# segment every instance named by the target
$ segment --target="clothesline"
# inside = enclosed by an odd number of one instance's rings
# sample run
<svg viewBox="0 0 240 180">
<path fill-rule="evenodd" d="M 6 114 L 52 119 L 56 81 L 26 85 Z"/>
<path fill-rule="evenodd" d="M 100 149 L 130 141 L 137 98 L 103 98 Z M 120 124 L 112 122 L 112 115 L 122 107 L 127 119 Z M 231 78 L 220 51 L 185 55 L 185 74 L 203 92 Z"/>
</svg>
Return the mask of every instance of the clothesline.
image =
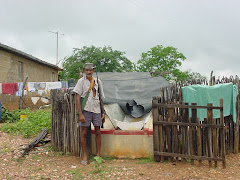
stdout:
<svg viewBox="0 0 240 180">
<path fill-rule="evenodd" d="M 45 93 L 49 93 L 51 89 L 67 89 L 68 87 L 68 82 L 66 81 L 59 81 L 57 82 L 27 82 L 27 84 L 24 90 L 24 95 L 25 95 L 29 92 L 38 92 L 39 95 L 41 95 Z M 22 92 L 23 82 L 19 82 L 17 83 L 0 83 L 0 94 L 8 94 L 12 95 L 21 96 L 22 94 Z"/>
</svg>

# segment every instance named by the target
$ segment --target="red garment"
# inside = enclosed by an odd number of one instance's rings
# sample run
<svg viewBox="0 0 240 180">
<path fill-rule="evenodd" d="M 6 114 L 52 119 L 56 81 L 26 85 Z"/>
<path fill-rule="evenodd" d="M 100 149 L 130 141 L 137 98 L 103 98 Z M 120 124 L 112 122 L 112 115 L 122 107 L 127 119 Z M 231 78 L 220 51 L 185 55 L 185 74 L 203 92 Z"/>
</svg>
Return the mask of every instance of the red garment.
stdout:
<svg viewBox="0 0 240 180">
<path fill-rule="evenodd" d="M 2 83 L 2 94 L 8 94 L 15 95 L 15 94 L 18 90 L 18 83 Z"/>
</svg>

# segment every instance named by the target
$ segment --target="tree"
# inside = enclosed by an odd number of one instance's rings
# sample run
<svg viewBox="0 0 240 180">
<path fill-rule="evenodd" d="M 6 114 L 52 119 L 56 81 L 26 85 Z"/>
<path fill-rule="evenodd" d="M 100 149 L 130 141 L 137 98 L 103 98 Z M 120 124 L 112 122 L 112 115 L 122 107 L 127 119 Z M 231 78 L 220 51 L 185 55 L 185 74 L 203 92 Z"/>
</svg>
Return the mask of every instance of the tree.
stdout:
<svg viewBox="0 0 240 180">
<path fill-rule="evenodd" d="M 137 63 L 138 67 L 138 71 L 145 72 L 161 72 L 166 79 L 169 80 L 174 80 L 178 81 L 182 80 L 186 80 L 188 76 L 187 72 L 182 72 L 182 71 L 178 69 L 182 64 L 182 63 L 186 58 L 182 53 L 178 52 L 176 48 L 170 46 L 166 47 L 163 47 L 162 45 L 158 45 L 154 47 L 149 51 L 145 53 L 142 53 L 141 58 Z"/>
<path fill-rule="evenodd" d="M 91 47 L 84 46 L 84 47 L 80 49 L 78 48 L 74 48 L 72 55 L 64 59 L 62 65 L 64 70 L 60 73 L 60 75 L 61 79 L 65 79 L 73 78 L 78 79 L 79 77 L 79 68 L 82 70 L 83 65 L 87 62 L 93 63 L 96 67 L 98 72 L 127 72 L 134 71 L 135 69 L 135 64 L 134 64 L 124 56 L 125 52 L 117 51 L 119 50 L 114 50 L 109 46 L 100 47 L 90 46 Z"/>
<path fill-rule="evenodd" d="M 192 82 L 195 83 L 205 81 L 207 81 L 207 77 L 202 75 L 203 74 L 201 74 L 197 72 L 191 72 L 191 70 L 188 70 L 187 73 L 188 73 L 188 77 L 186 81 L 190 83 Z"/>
</svg>

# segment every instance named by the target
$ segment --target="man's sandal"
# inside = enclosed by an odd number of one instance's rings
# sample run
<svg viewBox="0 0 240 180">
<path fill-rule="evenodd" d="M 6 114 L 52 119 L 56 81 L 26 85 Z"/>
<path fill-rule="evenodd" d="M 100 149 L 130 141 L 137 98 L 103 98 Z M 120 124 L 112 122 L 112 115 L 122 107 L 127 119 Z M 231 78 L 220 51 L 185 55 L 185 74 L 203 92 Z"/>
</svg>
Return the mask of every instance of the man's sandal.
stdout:
<svg viewBox="0 0 240 180">
<path fill-rule="evenodd" d="M 86 161 L 82 160 L 81 163 L 81 165 L 86 166 L 88 162 L 89 161 Z"/>
</svg>

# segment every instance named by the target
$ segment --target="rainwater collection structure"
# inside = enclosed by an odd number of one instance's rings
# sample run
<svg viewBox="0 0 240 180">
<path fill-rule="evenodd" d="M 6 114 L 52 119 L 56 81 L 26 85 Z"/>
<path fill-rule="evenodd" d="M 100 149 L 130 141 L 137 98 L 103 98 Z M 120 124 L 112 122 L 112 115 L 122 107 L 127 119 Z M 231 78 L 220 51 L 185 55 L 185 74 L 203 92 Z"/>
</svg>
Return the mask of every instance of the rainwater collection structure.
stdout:
<svg viewBox="0 0 240 180">
<path fill-rule="evenodd" d="M 152 77 L 150 73 L 140 72 L 118 73 L 107 72 L 109 73 L 97 73 L 102 82 L 105 96 L 104 102 L 107 115 L 103 130 L 101 128 L 102 139 L 101 154 L 104 156 L 112 156 L 122 158 L 137 158 L 153 156 L 153 130 L 152 115 L 151 111 L 152 107 L 152 97 L 160 95 L 160 88 L 172 87 L 162 76 Z M 53 101 L 52 126 L 52 140 L 55 151 L 61 151 L 65 153 L 69 152 L 78 156 L 81 156 L 80 129 L 78 123 L 75 94 L 65 90 L 52 90 L 51 94 Z M 90 151 L 95 152 L 95 141 L 88 137 L 88 143 Z M 92 138 L 94 138 L 94 131 L 92 126 Z"/>
</svg>

